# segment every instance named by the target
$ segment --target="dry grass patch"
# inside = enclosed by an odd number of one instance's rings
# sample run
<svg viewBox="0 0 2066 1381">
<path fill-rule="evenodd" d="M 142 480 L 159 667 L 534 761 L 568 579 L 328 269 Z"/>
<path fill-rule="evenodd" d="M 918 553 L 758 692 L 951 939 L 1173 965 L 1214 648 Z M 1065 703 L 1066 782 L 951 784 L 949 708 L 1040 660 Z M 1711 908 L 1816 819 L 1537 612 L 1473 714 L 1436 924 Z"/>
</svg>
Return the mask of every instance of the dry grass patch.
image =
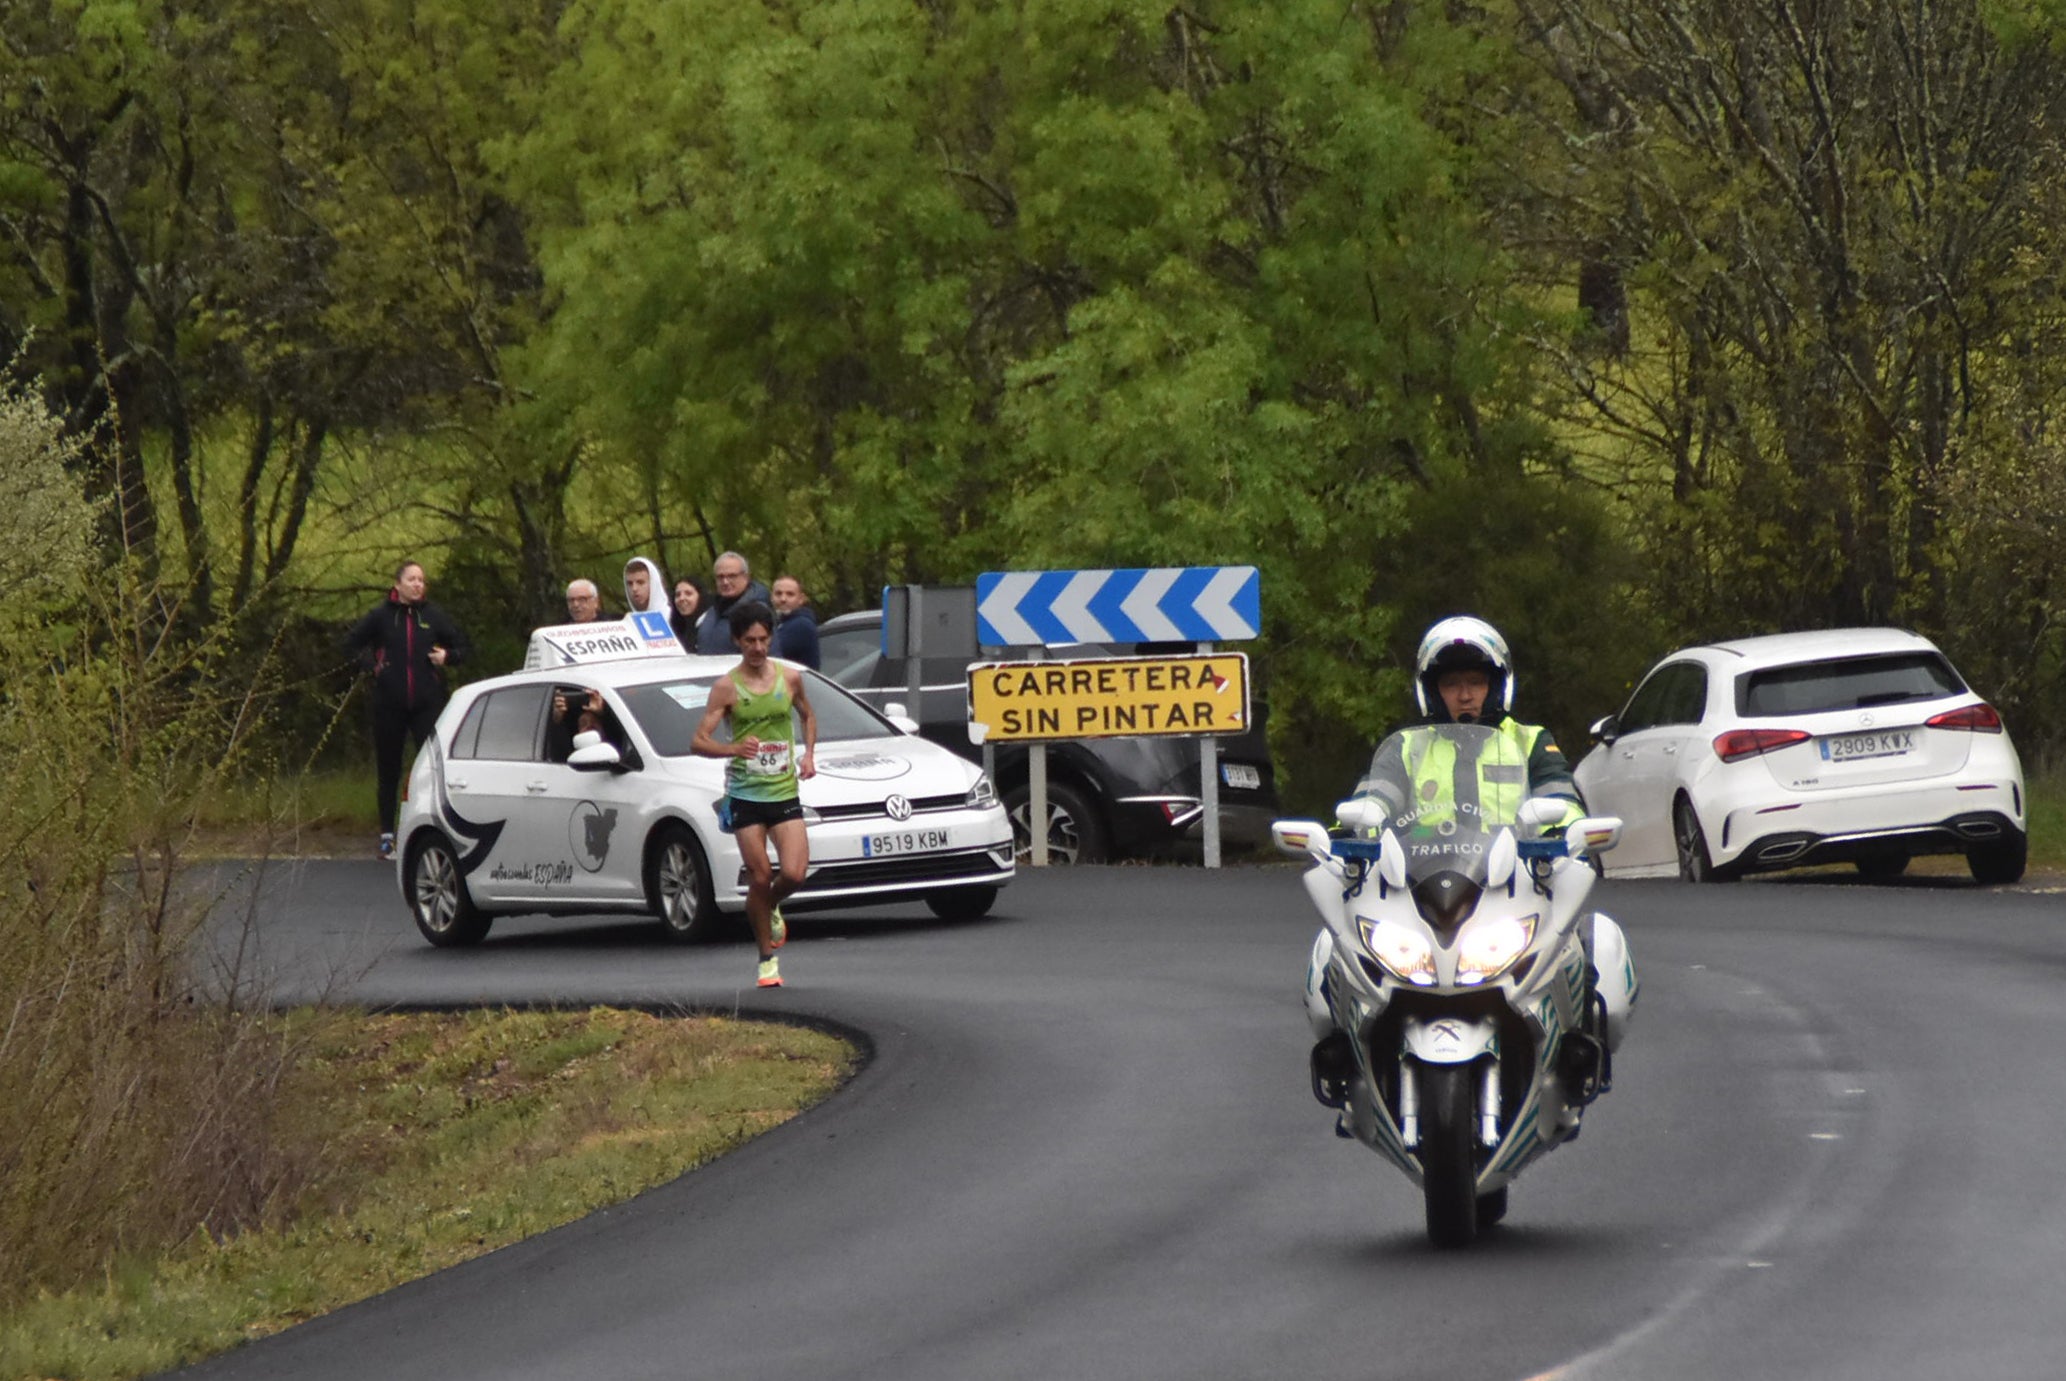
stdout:
<svg viewBox="0 0 2066 1381">
<path fill-rule="evenodd" d="M 678 1176 L 795 1114 L 835 1088 L 853 1068 L 852 1048 L 824 1033 L 797 1027 L 599 1009 L 583 1012 L 378 1015 L 300 1012 L 277 1019 L 315 1055 L 297 1065 L 280 1114 L 324 1154 L 296 1197 L 269 1225 L 220 1238 L 199 1230 L 162 1258 L 125 1260 L 92 1285 L 30 1298 L 0 1317 L 0 1377 L 124 1378 L 184 1364 L 559 1225 Z"/>
</svg>

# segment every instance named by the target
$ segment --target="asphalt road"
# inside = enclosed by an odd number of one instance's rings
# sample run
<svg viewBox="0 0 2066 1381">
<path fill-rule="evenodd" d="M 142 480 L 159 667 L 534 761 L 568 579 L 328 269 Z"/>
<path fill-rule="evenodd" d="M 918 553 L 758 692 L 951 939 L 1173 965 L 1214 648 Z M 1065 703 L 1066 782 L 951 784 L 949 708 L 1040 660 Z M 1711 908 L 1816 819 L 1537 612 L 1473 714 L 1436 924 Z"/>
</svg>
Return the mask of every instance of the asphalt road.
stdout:
<svg viewBox="0 0 2066 1381">
<path fill-rule="evenodd" d="M 1609 881 L 1594 896 L 1626 925 L 1645 986 L 1612 1093 L 1589 1113 L 1585 1135 L 1527 1173 L 1505 1224 L 1462 1254 L 1425 1245 L 1417 1190 L 1357 1144 L 1339 1140 L 1306 1089 L 1300 981 L 1313 926 L 1294 869 L 1110 868 L 1023 874 L 986 922 L 946 926 L 914 908 L 795 917 L 781 994 L 755 992 L 748 946 L 679 950 L 627 922 L 505 922 L 473 953 L 421 945 L 379 864 L 316 863 L 271 884 L 256 911 L 259 962 L 279 992 L 380 1002 L 632 1002 L 809 1013 L 867 1033 L 873 1058 L 844 1092 L 723 1160 L 614 1209 L 242 1349 L 190 1374 L 266 1378 L 882 1378 L 1532 1378 L 2043 1378 L 2066 1373 L 2066 1186 L 2052 1160 L 2066 1107 L 2066 899 L 1931 880 L 1715 886 Z"/>
</svg>

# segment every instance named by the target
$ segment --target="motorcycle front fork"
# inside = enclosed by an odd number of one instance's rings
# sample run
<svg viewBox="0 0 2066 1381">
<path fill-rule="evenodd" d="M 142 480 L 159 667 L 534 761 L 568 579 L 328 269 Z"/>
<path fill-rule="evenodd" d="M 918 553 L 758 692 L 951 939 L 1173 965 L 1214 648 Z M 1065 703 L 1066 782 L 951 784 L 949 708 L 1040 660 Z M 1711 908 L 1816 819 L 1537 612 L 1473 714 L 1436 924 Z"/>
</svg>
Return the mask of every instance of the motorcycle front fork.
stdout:
<svg viewBox="0 0 2066 1381">
<path fill-rule="evenodd" d="M 1477 1103 L 1479 1125 L 1478 1140 L 1485 1147 L 1495 1147 L 1499 1142 L 1502 1098 L 1499 1065 L 1495 1059 L 1485 1059 L 1480 1068 L 1480 1085 Z M 1399 1125 L 1403 1144 L 1410 1150 L 1418 1150 L 1421 1142 L 1417 1061 L 1407 1060 L 1401 1062 L 1399 1086 Z"/>
</svg>

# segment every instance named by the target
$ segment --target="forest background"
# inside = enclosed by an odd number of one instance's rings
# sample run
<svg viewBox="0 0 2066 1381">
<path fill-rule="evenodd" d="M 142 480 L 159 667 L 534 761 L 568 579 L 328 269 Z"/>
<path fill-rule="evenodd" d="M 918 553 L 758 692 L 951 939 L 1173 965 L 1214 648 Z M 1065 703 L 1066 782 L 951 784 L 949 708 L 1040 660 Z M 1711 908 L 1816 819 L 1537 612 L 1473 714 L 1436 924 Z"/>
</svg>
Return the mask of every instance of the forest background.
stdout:
<svg viewBox="0 0 2066 1381">
<path fill-rule="evenodd" d="M 984 569 L 1254 563 L 1264 572 L 1260 666 L 1291 797 L 1332 800 L 1345 742 L 1368 743 L 1403 712 L 1412 639 L 1435 616 L 1472 610 L 1506 629 L 1522 667 L 1521 706 L 1574 747 L 1656 656 L 1694 639 L 1850 624 L 1905 624 L 1939 640 L 2038 761 L 2057 751 L 2066 697 L 2060 432 L 2066 65 L 2047 4 L 1905 0 L 1541 0 L 1225 3 L 632 0 L 22 0 L 0 22 L 0 356 L 58 421 L 66 474 L 109 553 L 124 552 L 151 592 L 138 617 L 177 642 L 272 658 L 295 689 L 264 721 L 284 763 L 364 757 L 336 636 L 412 555 L 481 648 L 471 675 L 508 670 L 573 574 L 604 585 L 633 552 L 700 576 L 723 548 L 801 576 L 823 614 L 876 605 L 884 583 L 964 583 Z M 34 570 L 66 525 L 0 504 L 0 549 Z"/>
</svg>

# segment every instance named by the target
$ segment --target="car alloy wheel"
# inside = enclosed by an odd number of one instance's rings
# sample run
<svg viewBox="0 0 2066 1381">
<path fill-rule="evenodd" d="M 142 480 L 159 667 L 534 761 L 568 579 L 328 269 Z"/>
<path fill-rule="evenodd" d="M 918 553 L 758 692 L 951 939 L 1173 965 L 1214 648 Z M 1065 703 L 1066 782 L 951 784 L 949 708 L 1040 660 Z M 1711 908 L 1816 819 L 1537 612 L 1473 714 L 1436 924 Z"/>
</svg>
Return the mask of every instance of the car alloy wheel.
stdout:
<svg viewBox="0 0 2066 1381">
<path fill-rule="evenodd" d="M 1732 880 L 1732 874 L 1716 867 L 1712 862 L 1698 818 L 1689 801 L 1681 797 L 1674 806 L 1674 835 L 1680 876 L 1687 882 L 1708 883 Z"/>
<path fill-rule="evenodd" d="M 422 935 L 434 945 L 442 947 L 477 944 L 487 933 L 492 920 L 474 907 L 466 891 L 457 858 L 448 840 L 434 833 L 411 846 L 408 871 L 412 915 Z"/>
<path fill-rule="evenodd" d="M 708 869 L 700 849 L 687 827 L 677 823 L 667 826 L 655 844 L 649 865 L 648 894 L 650 904 L 659 917 L 666 934 L 672 939 L 689 943 L 713 937 L 719 925 Z"/>
</svg>

